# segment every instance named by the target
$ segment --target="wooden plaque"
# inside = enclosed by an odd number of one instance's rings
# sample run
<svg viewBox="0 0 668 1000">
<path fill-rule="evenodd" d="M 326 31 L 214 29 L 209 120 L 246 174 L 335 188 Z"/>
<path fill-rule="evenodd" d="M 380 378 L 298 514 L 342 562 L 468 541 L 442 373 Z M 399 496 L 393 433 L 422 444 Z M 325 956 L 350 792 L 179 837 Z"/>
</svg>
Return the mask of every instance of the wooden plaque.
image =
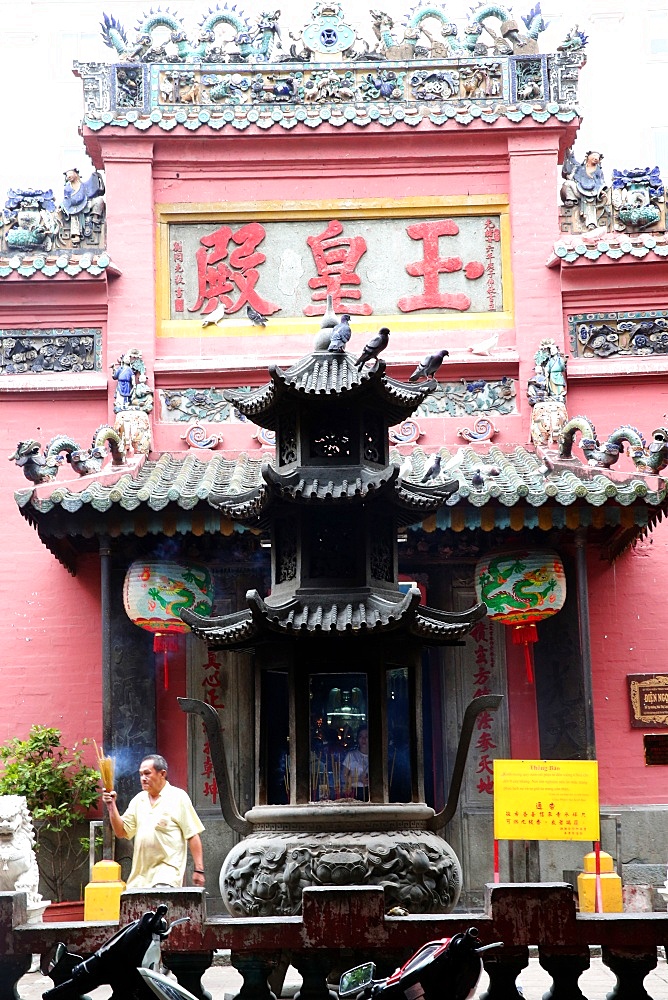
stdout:
<svg viewBox="0 0 668 1000">
<path fill-rule="evenodd" d="M 644 734 L 644 744 L 645 764 L 649 766 L 658 765 L 668 765 L 668 733 Z"/>
<path fill-rule="evenodd" d="M 631 726 L 638 728 L 668 728 L 668 674 L 632 674 L 627 676 L 629 692 L 631 719 Z"/>
</svg>

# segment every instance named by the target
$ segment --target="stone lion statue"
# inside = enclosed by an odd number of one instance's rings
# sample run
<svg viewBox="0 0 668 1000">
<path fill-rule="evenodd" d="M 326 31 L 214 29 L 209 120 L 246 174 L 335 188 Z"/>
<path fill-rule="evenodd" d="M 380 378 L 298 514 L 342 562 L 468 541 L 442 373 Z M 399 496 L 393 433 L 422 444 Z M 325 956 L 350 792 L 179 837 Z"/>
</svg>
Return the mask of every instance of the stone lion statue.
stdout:
<svg viewBox="0 0 668 1000">
<path fill-rule="evenodd" d="M 42 898 L 38 890 L 39 882 L 39 872 L 34 849 L 35 837 L 31 818 L 25 797 L 16 795 L 0 795 L 0 891 L 25 891 L 28 897 L 28 910 L 42 906 Z"/>
</svg>

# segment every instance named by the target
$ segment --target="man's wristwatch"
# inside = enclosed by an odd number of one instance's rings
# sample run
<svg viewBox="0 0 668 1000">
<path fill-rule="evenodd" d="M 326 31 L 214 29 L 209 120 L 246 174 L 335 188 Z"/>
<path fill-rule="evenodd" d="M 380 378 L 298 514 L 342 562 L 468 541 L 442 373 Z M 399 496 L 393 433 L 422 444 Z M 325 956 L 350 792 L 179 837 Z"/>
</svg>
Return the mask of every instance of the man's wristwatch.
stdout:
<svg viewBox="0 0 668 1000">
<path fill-rule="evenodd" d="M 194 874 L 199 874 L 203 875 L 206 873 L 202 870 L 194 869 Z"/>
</svg>

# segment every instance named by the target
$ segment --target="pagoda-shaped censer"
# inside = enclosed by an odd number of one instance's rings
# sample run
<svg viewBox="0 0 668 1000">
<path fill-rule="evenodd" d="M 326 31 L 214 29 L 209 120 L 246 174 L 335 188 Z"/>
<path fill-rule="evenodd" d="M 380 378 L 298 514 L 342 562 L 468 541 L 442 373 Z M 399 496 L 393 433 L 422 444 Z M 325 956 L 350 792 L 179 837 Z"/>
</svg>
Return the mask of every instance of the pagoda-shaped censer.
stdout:
<svg viewBox="0 0 668 1000">
<path fill-rule="evenodd" d="M 412 912 L 443 912 L 456 905 L 461 885 L 461 865 L 448 843 L 437 834 L 454 812 L 475 714 L 497 706 L 497 695 L 475 700 L 465 718 L 448 803 L 439 815 L 425 803 L 422 745 L 421 654 L 425 646 L 458 645 L 486 611 L 484 604 L 458 614 L 424 607 L 418 587 L 398 582 L 398 531 L 434 512 L 456 488 L 456 482 L 415 482 L 400 477 L 398 467 L 389 460 L 389 427 L 406 419 L 436 386 L 436 382 L 402 383 L 387 376 L 383 360 L 360 366 L 348 353 L 326 351 L 329 331 L 321 330 L 313 353 L 285 371 L 272 364 L 269 383 L 249 393 L 227 390 L 226 397 L 252 422 L 276 432 L 276 463 L 263 466 L 263 485 L 220 502 L 226 513 L 239 522 L 271 531 L 271 594 L 247 593 L 247 609 L 211 619 L 183 612 L 183 619 L 212 650 L 254 650 L 256 722 L 255 743 L 256 771 L 255 805 L 242 818 L 233 800 L 217 713 L 204 703 L 182 698 L 182 708 L 201 714 L 206 725 L 225 818 L 244 838 L 227 856 L 220 875 L 222 900 L 233 915 L 298 914 L 305 885 L 384 885 L 387 908 L 400 904 Z"/>
</svg>

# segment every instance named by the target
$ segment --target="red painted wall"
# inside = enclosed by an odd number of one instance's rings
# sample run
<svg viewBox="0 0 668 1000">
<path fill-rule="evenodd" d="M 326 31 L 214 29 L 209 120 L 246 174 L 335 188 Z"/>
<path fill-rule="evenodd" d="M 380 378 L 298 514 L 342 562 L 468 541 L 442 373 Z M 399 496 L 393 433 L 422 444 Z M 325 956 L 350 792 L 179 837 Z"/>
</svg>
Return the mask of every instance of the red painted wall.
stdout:
<svg viewBox="0 0 668 1000">
<path fill-rule="evenodd" d="M 44 444 L 56 433 L 113 422 L 113 392 L 106 393 L 108 367 L 128 347 L 138 347 L 159 385 L 183 385 L 181 372 L 192 372 L 188 384 L 212 384 L 212 372 L 224 380 L 222 359 L 230 345 L 224 338 L 156 339 L 155 281 L 157 258 L 155 204 L 301 200 L 509 194 L 515 327 L 503 333 L 504 371 L 519 379 L 517 415 L 497 420 L 501 448 L 528 442 L 530 413 L 524 393 L 538 343 L 547 336 L 564 345 L 568 313 L 665 307 L 663 268 L 651 261 L 614 265 L 610 262 L 545 267 L 557 230 L 556 179 L 560 157 L 575 138 L 577 125 L 543 127 L 526 120 L 518 126 L 432 128 L 424 124 L 403 134 L 373 126 L 350 135 L 328 127 L 279 135 L 248 132 L 231 137 L 205 133 L 104 130 L 85 137 L 97 166 L 105 169 L 109 251 L 122 276 L 107 283 L 86 279 L 11 279 L 11 295 L 0 301 L 2 326 L 30 322 L 53 326 L 58 316 L 102 326 L 105 332 L 105 377 L 82 378 L 67 392 L 0 393 L 0 463 L 6 460 L 19 440 L 34 436 Z M 76 579 L 66 574 L 17 511 L 12 492 L 27 485 L 16 468 L 5 466 L 0 495 L 5 563 L 1 578 L 4 615 L 0 621 L 0 650 L 3 687 L 0 739 L 25 734 L 32 722 L 62 726 L 66 740 L 101 736 L 99 582 L 96 558 L 84 559 Z M 659 654 L 668 546 L 665 524 L 657 526 L 651 539 L 609 566 L 592 552 L 589 565 L 596 732 L 603 804 L 668 802 L 668 791 L 662 769 L 644 767 L 641 730 L 630 729 L 626 674 L 664 668 Z M 589 414 L 602 437 L 623 421 L 637 424 L 646 436 L 663 421 L 667 362 L 653 362 L 653 373 L 632 377 L 618 366 L 572 360 L 569 366 L 569 412 Z M 169 693 L 158 688 L 158 746 L 168 755 L 175 783 L 186 783 L 185 720 L 173 697 L 184 688 L 185 664 L 179 657 L 171 657 Z M 538 754 L 535 705 L 518 648 L 507 647 L 512 751 L 516 757 Z M 492 377 L 498 366 L 462 353 L 473 334 L 463 327 L 449 335 L 462 352 L 451 363 L 452 377 Z M 460 419 L 438 418 L 423 421 L 422 447 L 458 448 Z M 261 382 L 267 364 L 292 346 L 256 338 L 249 382 Z M 226 452 L 260 450 L 250 427 L 232 424 L 224 430 Z M 178 427 L 155 424 L 156 449 L 182 449 Z M 433 345 L 414 342 L 409 350 L 419 356 Z M 406 376 L 408 356 L 395 374 Z"/>
</svg>

